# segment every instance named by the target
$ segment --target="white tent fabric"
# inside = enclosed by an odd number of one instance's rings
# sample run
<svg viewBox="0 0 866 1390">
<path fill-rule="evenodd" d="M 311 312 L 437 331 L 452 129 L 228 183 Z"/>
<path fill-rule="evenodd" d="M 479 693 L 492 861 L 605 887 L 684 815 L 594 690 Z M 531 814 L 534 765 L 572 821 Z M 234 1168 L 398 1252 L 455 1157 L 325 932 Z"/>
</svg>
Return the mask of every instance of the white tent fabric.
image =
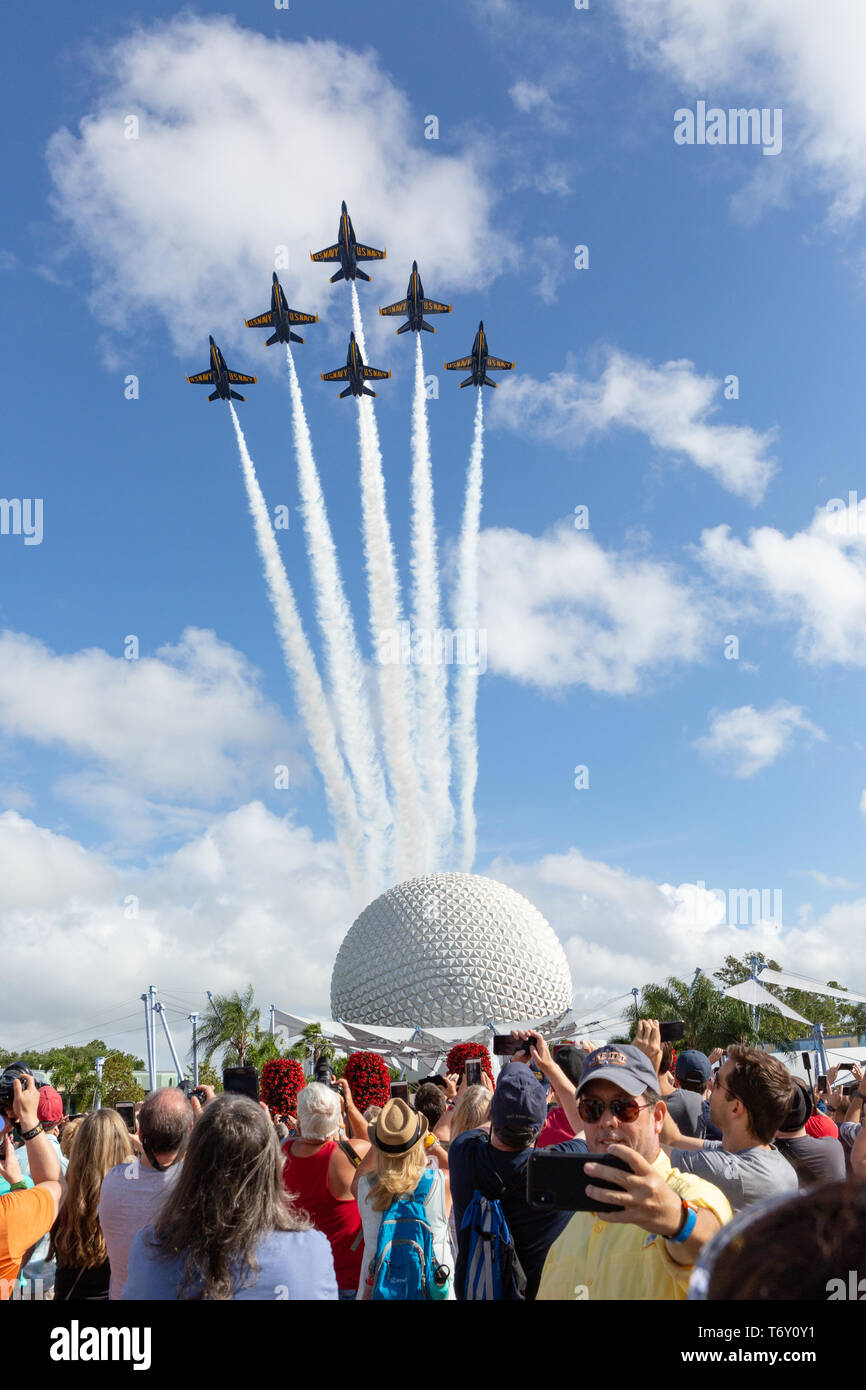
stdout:
<svg viewBox="0 0 866 1390">
<path fill-rule="evenodd" d="M 761 981 L 785 986 L 803 991 L 858 1003 L 866 1003 L 866 995 L 832 988 L 816 980 L 782 971 L 775 971 L 763 966 L 758 972 L 758 976 Z"/>
<path fill-rule="evenodd" d="M 723 993 L 728 997 L 739 999 L 751 1005 L 759 1007 L 770 1007 L 787 1017 L 811 1027 L 810 1021 L 784 1004 L 760 985 L 756 980 L 748 979 L 740 984 L 727 988 Z"/>
<path fill-rule="evenodd" d="M 826 1056 L 828 1068 L 840 1063 L 856 1061 L 861 1064 L 866 1057 L 866 1048 L 853 1049 L 826 1049 Z M 810 1075 L 803 1062 L 804 1053 L 800 1050 L 791 1054 L 779 1051 L 772 1054 L 786 1066 L 791 1073 L 809 1081 Z M 813 1061 L 811 1080 L 815 1081 L 817 1077 L 814 1049 L 810 1049 L 809 1054 Z M 843 1073 L 837 1078 L 836 1085 L 851 1080 L 851 1073 Z"/>
</svg>

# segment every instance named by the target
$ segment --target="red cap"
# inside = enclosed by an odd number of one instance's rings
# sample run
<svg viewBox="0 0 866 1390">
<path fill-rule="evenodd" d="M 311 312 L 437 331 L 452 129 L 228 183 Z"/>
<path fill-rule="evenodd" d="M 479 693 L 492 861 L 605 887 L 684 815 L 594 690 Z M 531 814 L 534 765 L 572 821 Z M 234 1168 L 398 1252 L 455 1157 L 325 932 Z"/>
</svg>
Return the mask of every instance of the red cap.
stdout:
<svg viewBox="0 0 866 1390">
<path fill-rule="evenodd" d="M 819 1112 L 808 1119 L 805 1126 L 806 1134 L 816 1138 L 827 1137 L 839 1138 L 838 1126 L 826 1116 Z"/>
<path fill-rule="evenodd" d="M 44 1085 L 40 1088 L 37 1117 L 39 1122 L 46 1126 L 52 1126 L 60 1122 L 63 1116 L 64 1110 L 63 1102 L 58 1092 L 50 1086 Z"/>
</svg>

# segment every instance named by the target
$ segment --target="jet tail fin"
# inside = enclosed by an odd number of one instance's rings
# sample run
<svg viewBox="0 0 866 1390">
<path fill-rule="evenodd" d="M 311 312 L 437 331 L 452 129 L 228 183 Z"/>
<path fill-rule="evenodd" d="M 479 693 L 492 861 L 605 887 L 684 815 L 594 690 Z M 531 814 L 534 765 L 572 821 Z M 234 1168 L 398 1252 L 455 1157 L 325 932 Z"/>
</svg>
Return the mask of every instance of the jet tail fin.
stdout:
<svg viewBox="0 0 866 1390">
<path fill-rule="evenodd" d="M 243 395 L 233 390 L 230 390 L 230 394 L 231 398 L 242 402 L 246 402 L 246 397 Z"/>
<path fill-rule="evenodd" d="M 278 333 L 274 333 L 273 335 L 266 340 L 265 345 L 270 346 L 275 344 L 279 341 L 279 337 Z"/>
<path fill-rule="evenodd" d="M 377 394 L 376 392 L 365 386 L 362 389 L 362 394 L 375 398 Z"/>
<path fill-rule="evenodd" d="M 330 277 L 330 283 L 335 283 L 345 278 L 342 268 Z"/>
<path fill-rule="evenodd" d="M 396 330 L 397 335 L 405 333 L 409 331 L 411 326 L 409 322 L 407 322 Z"/>
<path fill-rule="evenodd" d="M 370 282 L 372 277 L 361 269 L 356 267 L 356 277 L 368 282 Z"/>
<path fill-rule="evenodd" d="M 291 342 L 296 342 L 304 345 L 304 338 L 298 335 L 291 331 L 289 335 Z"/>
<path fill-rule="evenodd" d="M 483 380 L 483 384 L 487 385 L 494 388 L 498 387 L 498 383 L 485 374 Z"/>
<path fill-rule="evenodd" d="M 432 333 L 436 333 L 436 329 L 430 325 L 422 318 L 421 323 L 421 328 Z"/>
<path fill-rule="evenodd" d="M 339 398 L 345 398 L 352 394 L 351 385 L 344 390 L 339 393 Z"/>
<path fill-rule="evenodd" d="M 474 384 L 474 380 L 472 376 L 471 376 L 466 379 L 460 383 L 460 389 L 470 385 Z"/>
<path fill-rule="evenodd" d="M 216 390 L 207 397 L 208 401 L 212 402 L 219 399 L 219 391 Z"/>
</svg>

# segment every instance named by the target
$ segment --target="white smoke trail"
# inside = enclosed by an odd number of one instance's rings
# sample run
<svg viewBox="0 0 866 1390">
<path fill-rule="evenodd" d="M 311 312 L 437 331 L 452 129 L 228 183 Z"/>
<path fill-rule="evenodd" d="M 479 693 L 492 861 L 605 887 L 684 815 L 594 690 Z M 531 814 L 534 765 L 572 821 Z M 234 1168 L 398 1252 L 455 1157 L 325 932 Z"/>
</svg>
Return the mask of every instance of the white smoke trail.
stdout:
<svg viewBox="0 0 866 1390">
<path fill-rule="evenodd" d="M 397 873 L 401 879 L 427 871 L 426 835 L 421 812 L 419 781 L 413 748 L 412 712 L 413 700 L 411 665 L 403 661 L 400 589 L 387 512 L 381 454 L 375 416 L 370 398 L 360 396 L 358 404 L 363 529 L 370 607 L 370 624 L 379 673 L 383 744 L 394 797 Z M 353 326 L 362 358 L 366 353 L 357 289 L 352 281 Z"/>
<path fill-rule="evenodd" d="M 426 660 L 419 667 L 418 745 L 426 796 L 426 817 L 431 830 L 432 849 L 430 869 L 437 872 L 448 862 L 454 825 L 454 812 L 450 797 L 451 761 L 449 741 L 449 716 L 447 700 L 447 668 L 443 660 L 434 660 L 441 626 L 441 600 L 437 554 L 433 485 L 421 339 L 420 332 L 416 337 L 415 377 L 412 414 L 412 521 L 413 625 L 416 633 L 427 634 Z"/>
<path fill-rule="evenodd" d="M 476 824 L 474 801 L 478 770 L 478 751 L 476 717 L 478 665 L 468 660 L 474 644 L 479 644 L 478 588 L 479 538 L 482 492 L 483 435 L 483 388 L 478 388 L 473 438 L 468 469 L 463 519 L 458 549 L 457 583 L 455 601 L 455 627 L 463 634 L 464 658 L 458 666 L 456 676 L 454 741 L 459 783 L 458 801 L 460 830 L 463 846 L 462 867 L 465 872 L 471 872 L 476 850 Z M 480 644 L 474 654 L 480 658 Z"/>
<path fill-rule="evenodd" d="M 322 632 L 333 700 L 342 736 L 344 753 L 355 782 L 361 821 L 367 836 L 367 873 L 370 898 L 388 886 L 389 867 L 387 860 L 391 815 L 383 774 L 379 763 L 362 662 L 355 635 L 354 624 L 341 577 L 339 563 L 315 461 L 299 383 L 289 344 L 285 345 L 293 412 L 293 430 L 303 514 L 318 622 Z"/>
<path fill-rule="evenodd" d="M 365 891 L 360 866 L 361 836 L 354 793 L 338 746 L 336 732 L 315 663 L 315 658 L 304 633 L 293 592 L 284 567 L 268 511 L 234 406 L 230 400 L 229 405 L 239 449 L 251 516 L 286 667 L 294 680 L 299 708 L 306 725 L 312 749 L 323 778 L 326 796 L 339 843 L 345 857 L 347 874 L 354 893 L 360 898 Z"/>
</svg>

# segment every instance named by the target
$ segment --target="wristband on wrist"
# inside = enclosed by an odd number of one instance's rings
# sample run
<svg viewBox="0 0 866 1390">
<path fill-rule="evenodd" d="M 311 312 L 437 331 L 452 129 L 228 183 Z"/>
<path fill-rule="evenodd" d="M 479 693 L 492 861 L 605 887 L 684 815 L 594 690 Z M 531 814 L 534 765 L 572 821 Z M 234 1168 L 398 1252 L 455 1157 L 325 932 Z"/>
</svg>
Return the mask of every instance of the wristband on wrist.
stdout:
<svg viewBox="0 0 866 1390">
<path fill-rule="evenodd" d="M 22 1134 L 22 1139 L 26 1142 L 36 1137 L 44 1131 L 41 1122 L 38 1122 L 33 1128 Z"/>
<path fill-rule="evenodd" d="M 681 1225 L 676 1235 L 667 1238 L 672 1243 L 685 1243 L 691 1235 L 697 1222 L 697 1207 L 683 1199 L 682 1204 L 683 1212 Z"/>
</svg>

